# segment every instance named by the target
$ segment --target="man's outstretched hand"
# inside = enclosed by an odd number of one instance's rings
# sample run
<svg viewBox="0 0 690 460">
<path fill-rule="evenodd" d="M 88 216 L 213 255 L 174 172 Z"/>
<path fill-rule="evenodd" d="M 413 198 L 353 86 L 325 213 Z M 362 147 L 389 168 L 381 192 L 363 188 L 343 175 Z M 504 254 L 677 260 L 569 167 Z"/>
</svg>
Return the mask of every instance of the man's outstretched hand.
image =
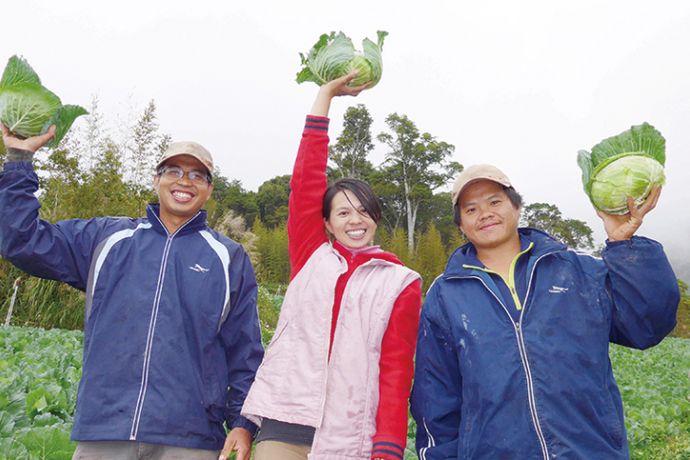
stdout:
<svg viewBox="0 0 690 460">
<path fill-rule="evenodd" d="M 56 126 L 52 124 L 45 134 L 31 137 L 24 139 L 20 139 L 10 133 L 9 129 L 3 124 L 0 123 L 4 144 L 7 149 L 17 149 L 35 152 L 49 142 L 51 138 L 55 135 Z"/>
</svg>

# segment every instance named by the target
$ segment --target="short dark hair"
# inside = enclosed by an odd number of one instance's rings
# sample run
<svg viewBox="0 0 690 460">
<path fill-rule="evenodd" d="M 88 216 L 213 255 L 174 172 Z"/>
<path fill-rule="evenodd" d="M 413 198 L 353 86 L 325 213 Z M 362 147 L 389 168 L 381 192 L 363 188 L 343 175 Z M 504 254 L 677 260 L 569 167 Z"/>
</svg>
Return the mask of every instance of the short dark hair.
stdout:
<svg viewBox="0 0 690 460">
<path fill-rule="evenodd" d="M 502 186 L 503 190 L 509 199 L 511 203 L 515 209 L 519 209 L 523 204 L 523 199 L 521 195 L 512 187 L 508 187 Z M 459 196 L 454 207 L 454 222 L 458 227 L 461 223 L 460 202 Z"/>
<path fill-rule="evenodd" d="M 353 193 L 357 198 L 371 219 L 378 223 L 382 216 L 382 212 L 380 202 L 378 198 L 371 188 L 369 184 L 361 180 L 353 178 L 344 178 L 335 182 L 327 188 L 323 198 L 322 211 L 324 219 L 328 220 L 331 212 L 333 198 L 338 192 L 347 190 Z"/>
</svg>

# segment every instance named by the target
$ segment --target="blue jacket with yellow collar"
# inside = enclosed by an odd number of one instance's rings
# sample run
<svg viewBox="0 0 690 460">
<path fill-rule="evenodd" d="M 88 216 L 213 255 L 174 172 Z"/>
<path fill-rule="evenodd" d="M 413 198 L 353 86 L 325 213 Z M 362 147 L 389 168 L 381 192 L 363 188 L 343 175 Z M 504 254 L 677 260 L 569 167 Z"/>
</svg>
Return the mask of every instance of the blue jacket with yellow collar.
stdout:
<svg viewBox="0 0 690 460">
<path fill-rule="evenodd" d="M 678 283 L 660 244 L 642 237 L 608 243 L 600 259 L 572 251 L 543 232 L 532 229 L 519 229 L 521 240 L 528 249 L 520 254 L 525 269 L 514 271 L 525 279 L 507 281 L 508 286 L 526 286 L 521 296 L 506 299 L 506 288 L 499 289 L 500 277 L 477 265 L 472 244 L 462 246 L 450 257 L 445 271 L 431 286 L 422 309 L 411 410 L 417 422 L 417 448 L 421 459 L 629 459 L 621 398 L 614 378 L 608 352 L 609 342 L 642 349 L 658 344 L 674 327 L 679 297 Z"/>
</svg>

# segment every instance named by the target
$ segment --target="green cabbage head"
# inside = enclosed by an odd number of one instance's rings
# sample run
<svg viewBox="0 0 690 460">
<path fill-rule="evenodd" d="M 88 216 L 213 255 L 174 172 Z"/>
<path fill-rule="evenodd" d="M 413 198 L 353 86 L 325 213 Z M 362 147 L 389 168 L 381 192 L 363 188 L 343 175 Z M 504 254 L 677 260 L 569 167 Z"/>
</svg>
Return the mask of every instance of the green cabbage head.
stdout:
<svg viewBox="0 0 690 460">
<path fill-rule="evenodd" d="M 654 185 L 663 185 L 665 181 L 664 169 L 665 159 L 665 139 L 654 127 L 645 122 L 618 135 L 606 139 L 593 147 L 591 152 L 580 150 L 578 156 L 578 164 L 582 171 L 583 186 L 595 208 L 610 214 L 624 214 L 628 213 L 627 196 L 632 196 L 637 206 L 646 199 Z"/>
<path fill-rule="evenodd" d="M 353 70 L 357 70 L 357 77 L 351 81 L 350 86 L 358 86 L 371 81 L 370 89 L 380 81 L 382 73 L 382 58 L 381 53 L 384 39 L 388 32 L 382 31 L 377 31 L 378 39 L 376 44 L 367 38 L 363 40 L 363 51 L 361 52 L 355 50 L 351 39 L 341 32 L 321 35 L 319 40 L 306 55 L 300 53 L 303 68 L 297 75 L 296 82 L 301 83 L 311 80 L 320 86 L 349 73 Z"/>
<path fill-rule="evenodd" d="M 12 56 L 7 63 L 0 82 L 0 121 L 16 136 L 20 138 L 26 138 L 45 133 L 52 124 L 56 124 L 56 134 L 47 146 L 56 147 L 78 116 L 88 113 L 83 107 L 72 105 L 63 105 L 58 97 L 42 85 L 38 76 L 25 59 L 17 56 Z"/>
</svg>

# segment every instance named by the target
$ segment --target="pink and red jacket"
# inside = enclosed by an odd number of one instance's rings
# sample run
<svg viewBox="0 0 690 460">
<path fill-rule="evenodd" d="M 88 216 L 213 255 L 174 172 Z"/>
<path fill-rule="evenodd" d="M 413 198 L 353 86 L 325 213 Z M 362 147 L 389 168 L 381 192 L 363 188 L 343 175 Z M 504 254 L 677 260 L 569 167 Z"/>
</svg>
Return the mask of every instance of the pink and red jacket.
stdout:
<svg viewBox="0 0 690 460">
<path fill-rule="evenodd" d="M 371 251 L 352 253 L 337 242 L 331 244 L 325 231 L 322 214 L 322 199 L 327 187 L 326 168 L 328 149 L 328 118 L 308 116 L 292 177 L 288 224 L 292 279 L 285 297 L 276 331 L 241 413 L 259 425 L 263 417 L 317 427 L 310 457 L 314 460 L 366 459 L 372 458 L 403 459 L 407 430 L 407 404 L 413 373 L 413 359 L 419 315 L 421 288 L 419 275 L 402 265 L 392 253 Z"/>
</svg>

